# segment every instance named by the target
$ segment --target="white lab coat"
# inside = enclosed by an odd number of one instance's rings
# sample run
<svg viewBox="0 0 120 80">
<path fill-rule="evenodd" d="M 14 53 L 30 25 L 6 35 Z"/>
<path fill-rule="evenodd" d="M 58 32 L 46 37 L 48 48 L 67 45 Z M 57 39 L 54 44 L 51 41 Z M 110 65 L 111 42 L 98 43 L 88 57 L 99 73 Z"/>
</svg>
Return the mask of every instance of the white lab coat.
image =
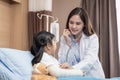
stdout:
<svg viewBox="0 0 120 80">
<path fill-rule="evenodd" d="M 101 64 L 98 57 L 99 45 L 99 43 L 98 38 L 96 34 L 94 34 L 88 37 L 89 36 L 87 36 L 83 33 L 82 32 L 82 36 L 81 38 L 79 47 L 80 51 L 80 57 L 79 55 L 80 59 L 80 62 L 74 65 L 73 64 L 73 68 L 80 69 L 86 72 L 85 76 L 96 77 L 104 78 L 105 77 L 104 74 Z M 58 56 L 60 63 L 63 63 L 66 59 L 66 57 L 65 57 L 69 48 L 66 44 L 66 42 L 63 36 L 61 38 L 60 46 L 58 54 Z"/>
</svg>

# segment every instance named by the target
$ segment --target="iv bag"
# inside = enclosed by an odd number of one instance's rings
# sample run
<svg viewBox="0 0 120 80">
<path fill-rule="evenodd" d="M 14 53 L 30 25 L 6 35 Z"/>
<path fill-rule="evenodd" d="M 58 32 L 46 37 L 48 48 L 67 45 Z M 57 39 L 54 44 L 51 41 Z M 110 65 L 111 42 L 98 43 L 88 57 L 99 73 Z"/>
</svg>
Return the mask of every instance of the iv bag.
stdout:
<svg viewBox="0 0 120 80">
<path fill-rule="evenodd" d="M 50 32 L 55 35 L 55 38 L 56 44 L 59 40 L 59 23 L 53 22 L 50 24 Z"/>
</svg>

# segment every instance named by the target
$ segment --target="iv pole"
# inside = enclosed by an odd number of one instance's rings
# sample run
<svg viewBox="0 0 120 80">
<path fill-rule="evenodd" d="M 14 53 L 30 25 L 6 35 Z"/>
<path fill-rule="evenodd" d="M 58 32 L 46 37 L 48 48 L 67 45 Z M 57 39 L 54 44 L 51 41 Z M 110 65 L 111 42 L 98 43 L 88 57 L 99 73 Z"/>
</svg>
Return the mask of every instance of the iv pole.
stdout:
<svg viewBox="0 0 120 80">
<path fill-rule="evenodd" d="M 40 19 L 42 19 L 43 16 L 47 17 L 46 18 L 46 23 L 47 21 L 46 27 L 46 31 L 50 30 L 49 29 L 49 18 L 53 18 L 52 19 L 56 21 L 54 21 L 55 22 L 59 21 L 58 20 L 58 19 L 56 16 L 56 20 L 55 19 L 54 17 L 46 14 L 42 14 L 40 15 L 42 16 L 38 16 L 41 14 L 38 13 L 37 12 L 37 17 Z"/>
</svg>

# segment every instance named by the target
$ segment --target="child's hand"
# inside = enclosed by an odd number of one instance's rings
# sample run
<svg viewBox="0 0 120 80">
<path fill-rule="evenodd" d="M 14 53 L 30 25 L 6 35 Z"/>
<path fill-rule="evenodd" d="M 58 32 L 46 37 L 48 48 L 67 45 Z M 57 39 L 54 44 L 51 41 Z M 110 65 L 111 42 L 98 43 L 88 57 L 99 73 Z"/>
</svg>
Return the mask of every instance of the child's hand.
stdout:
<svg viewBox="0 0 120 80">
<path fill-rule="evenodd" d="M 60 67 L 64 69 L 72 69 L 74 68 L 67 63 L 62 63 L 64 64 L 60 64 Z"/>
</svg>

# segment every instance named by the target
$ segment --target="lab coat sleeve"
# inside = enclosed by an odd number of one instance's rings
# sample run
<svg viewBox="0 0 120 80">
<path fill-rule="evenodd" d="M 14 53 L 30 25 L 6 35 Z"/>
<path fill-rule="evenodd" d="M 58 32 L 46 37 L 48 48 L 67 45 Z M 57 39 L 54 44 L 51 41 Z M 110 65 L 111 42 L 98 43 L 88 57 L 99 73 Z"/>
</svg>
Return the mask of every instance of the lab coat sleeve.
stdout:
<svg viewBox="0 0 120 80">
<path fill-rule="evenodd" d="M 90 70 L 91 70 L 91 69 L 94 65 L 94 63 L 98 60 L 98 56 L 99 44 L 98 38 L 96 34 L 93 34 L 93 35 L 89 37 L 89 42 L 88 46 L 85 51 L 84 54 L 85 54 L 84 58 L 80 61 L 81 62 L 73 66 L 74 68 L 79 69 L 80 69 L 86 72 Z"/>
<path fill-rule="evenodd" d="M 66 55 L 69 48 L 69 46 L 67 45 L 65 40 L 63 36 L 61 36 L 60 45 L 58 52 L 58 59 L 60 63 L 62 63 L 66 62 Z"/>
</svg>

